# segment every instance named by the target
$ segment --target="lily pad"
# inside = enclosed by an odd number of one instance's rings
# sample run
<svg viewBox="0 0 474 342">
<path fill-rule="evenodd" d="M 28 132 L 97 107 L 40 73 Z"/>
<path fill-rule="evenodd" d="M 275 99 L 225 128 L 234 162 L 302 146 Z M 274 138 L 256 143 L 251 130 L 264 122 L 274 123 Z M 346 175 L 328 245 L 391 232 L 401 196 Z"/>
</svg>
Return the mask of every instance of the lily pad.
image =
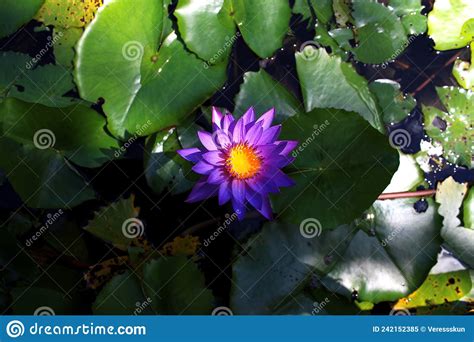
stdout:
<svg viewBox="0 0 474 342">
<path fill-rule="evenodd" d="M 474 229 L 474 188 L 471 187 L 466 198 L 464 202 L 463 211 L 463 215 L 464 223 L 465 227 Z"/>
<path fill-rule="evenodd" d="M 296 53 L 296 65 L 304 100 L 306 111 L 310 111 L 315 108 L 334 108 L 357 112 L 376 128 L 382 131 L 384 130 L 378 109 L 376 100 L 368 88 L 367 81 L 355 71 L 351 64 L 343 62 L 340 57 L 330 56 L 323 48 L 317 49 L 309 44 L 300 52 Z"/>
<path fill-rule="evenodd" d="M 283 86 L 271 77 L 268 73 L 262 69 L 257 72 L 248 72 L 244 74 L 244 81 L 235 99 L 235 107 L 234 114 L 241 116 L 252 106 L 257 113 L 264 113 L 270 109 L 275 107 L 275 123 L 280 123 L 289 117 L 304 111 L 301 104 L 294 95 Z"/>
<path fill-rule="evenodd" d="M 440 203 L 439 210 L 440 215 L 444 217 L 443 223 L 444 227 L 450 228 L 459 226 L 461 222 L 458 217 L 460 210 L 461 205 L 465 196 L 467 192 L 467 183 L 460 183 L 456 182 L 452 176 L 445 180 L 437 186 L 436 198 L 436 202 Z"/>
<path fill-rule="evenodd" d="M 86 26 L 94 17 L 97 10 L 102 4 L 104 0 L 83 0 L 79 1 L 75 0 L 44 0 L 44 3 L 34 18 L 42 22 L 46 25 L 52 25 L 56 27 L 61 27 L 65 28 L 76 27 L 80 28 Z"/>
<path fill-rule="evenodd" d="M 144 280 L 143 287 L 146 293 L 151 299 L 151 304 L 154 311 L 159 314 L 180 315 L 209 315 L 212 311 L 213 307 L 212 303 L 213 299 L 212 292 L 205 288 L 204 277 L 192 260 L 185 257 L 169 257 L 151 261 L 144 266 Z"/>
<path fill-rule="evenodd" d="M 470 23 L 474 18 L 474 2 L 470 0 L 436 0 L 434 4 L 433 9 L 428 16 L 428 33 L 435 42 L 435 49 L 444 51 L 445 50 L 458 49 L 466 46 L 474 39 L 474 30 Z"/>
<path fill-rule="evenodd" d="M 461 60 L 456 60 L 453 67 L 453 74 L 460 86 L 464 88 L 469 90 L 474 91 L 474 53 L 471 52 L 471 61 L 469 62 Z M 474 47 L 474 43 L 471 43 L 471 51 L 473 51 Z"/>
<path fill-rule="evenodd" d="M 114 135 L 122 137 L 127 133 L 146 136 L 169 126 L 177 124 L 222 86 L 226 77 L 226 62 L 213 66 L 207 66 L 193 54 L 187 52 L 175 33 L 170 34 L 161 42 L 162 31 L 168 26 L 168 19 L 164 20 L 164 7 L 162 1 L 148 0 L 133 1 L 129 0 L 108 2 L 100 8 L 95 18 L 87 27 L 77 46 L 75 77 L 81 97 L 93 102 L 104 99 L 103 108 L 108 118 L 109 128 Z M 146 125 L 149 120 L 152 124 Z"/>
<path fill-rule="evenodd" d="M 273 314 L 288 300 L 299 293 L 309 281 L 312 275 L 323 275 L 331 269 L 346 249 L 353 235 L 354 227 L 345 225 L 331 231 L 325 231 L 315 230 L 312 237 L 303 235 L 301 227 L 279 223 L 267 223 L 256 237 L 251 237 L 233 265 L 233 284 L 231 292 L 231 309 L 238 314 Z"/>
<path fill-rule="evenodd" d="M 473 167 L 474 165 L 474 132 L 473 128 L 474 122 L 474 96 L 473 92 L 462 89 L 451 87 L 437 88 L 437 92 L 440 99 L 447 111 L 443 111 L 435 107 L 429 107 L 423 106 L 425 129 L 430 138 L 442 145 L 444 150 L 444 155 L 451 163 Z"/>
<path fill-rule="evenodd" d="M 416 199 L 399 199 L 375 202 L 371 218 L 373 222 L 371 236 L 361 230 L 357 233 L 341 260 L 327 276 L 323 279 L 323 283 L 329 290 L 337 292 L 350 298 L 355 290 L 358 294 L 358 300 L 375 303 L 396 300 L 409 294 L 420 286 L 435 263 L 442 242 L 439 237 L 441 226 L 434 202 L 428 198 L 429 206 L 425 213 L 417 213 L 413 206 Z"/>
<path fill-rule="evenodd" d="M 15 32 L 19 28 L 23 25 L 30 21 L 43 4 L 44 0 L 24 0 L 20 1 L 16 0 L 4 0 L 0 2 L 0 38 L 1 38 Z"/>
<path fill-rule="evenodd" d="M 448 246 L 454 253 L 457 258 L 462 261 L 468 265 L 472 268 L 474 268 L 474 230 L 462 227 L 443 227 L 441 234 Z"/>
<path fill-rule="evenodd" d="M 331 109 L 316 109 L 308 113 L 296 115 L 283 123 L 281 138 L 299 141 L 299 145 L 292 154 L 296 160 L 286 168 L 286 172 L 297 184 L 282 190 L 281 194 L 272 197 L 273 207 L 280 217 L 286 221 L 298 224 L 305 219 L 313 217 L 320 221 L 323 229 L 331 229 L 351 222 L 370 206 L 388 185 L 398 166 L 398 153 L 388 144 L 388 139 L 355 113 Z"/>
</svg>

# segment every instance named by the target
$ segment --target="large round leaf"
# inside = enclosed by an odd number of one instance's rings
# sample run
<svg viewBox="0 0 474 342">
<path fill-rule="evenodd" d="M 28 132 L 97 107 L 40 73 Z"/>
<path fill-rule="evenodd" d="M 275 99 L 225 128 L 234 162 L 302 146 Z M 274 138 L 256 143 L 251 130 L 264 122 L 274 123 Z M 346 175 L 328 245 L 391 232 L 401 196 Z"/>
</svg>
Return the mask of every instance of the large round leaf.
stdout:
<svg viewBox="0 0 474 342">
<path fill-rule="evenodd" d="M 260 113 L 264 113 L 271 108 L 275 108 L 275 113 L 276 117 L 275 122 L 280 123 L 289 117 L 304 111 L 301 104 L 294 95 L 290 93 L 287 89 L 276 81 L 267 73 L 262 69 L 257 72 L 248 72 L 244 74 L 244 81 L 235 99 L 235 107 L 234 114 L 239 115 L 243 115 L 250 107 L 254 107 L 255 112 Z"/>
<path fill-rule="evenodd" d="M 169 24 L 163 13 L 163 1 L 147 0 L 111 0 L 98 10 L 96 17 L 86 29 L 77 46 L 76 70 L 75 77 L 81 96 L 90 101 L 95 102 L 101 98 L 105 101 L 103 108 L 109 119 L 109 128 L 114 135 L 123 136 L 128 132 L 146 135 L 180 122 L 184 117 L 216 91 L 225 82 L 225 63 L 209 67 L 192 54 L 187 51 L 174 33 L 168 35 L 157 52 L 164 27 Z"/>
<path fill-rule="evenodd" d="M 395 58 L 403 51 L 407 40 L 406 33 L 403 25 L 395 13 L 389 8 L 377 2 L 365 1 L 357 1 L 353 3 L 353 15 L 357 32 L 358 46 L 353 50 L 358 60 L 365 63 L 382 63 Z"/>
<path fill-rule="evenodd" d="M 462 227 L 443 227 L 442 232 L 442 236 L 445 241 L 459 259 L 467 264 L 472 268 L 474 268 L 474 230 Z"/>
<path fill-rule="evenodd" d="M 446 50 L 462 48 L 467 45 L 473 40 L 474 34 L 473 28 L 469 29 L 469 24 L 474 18 L 474 2 L 470 0 L 435 0 L 433 10 L 429 13 L 428 20 L 428 33 L 435 42 L 435 48 L 438 50 Z"/>
<path fill-rule="evenodd" d="M 193 51 L 200 57 L 205 60 L 210 64 L 214 64 L 224 59 L 228 56 L 232 48 L 233 43 L 236 38 L 234 35 L 236 30 L 231 11 L 231 0 L 213 0 L 209 1 L 197 0 L 180 0 L 174 13 L 178 20 L 179 31 L 188 48 Z"/>
<path fill-rule="evenodd" d="M 29 21 L 35 14 L 43 4 L 44 0 L 2 0 L 0 3 L 0 38 L 1 38 L 14 32 L 21 26 Z"/>
<path fill-rule="evenodd" d="M 297 294 L 307 283 L 313 274 L 322 275 L 328 272 L 334 265 L 347 247 L 354 233 L 354 228 L 347 224 L 331 231 L 316 231 L 313 237 L 305 237 L 298 226 L 289 225 L 278 223 L 267 223 L 256 237 L 251 237 L 244 250 L 233 265 L 233 284 L 231 296 L 231 307 L 234 312 L 240 314 L 274 314 L 284 302 Z"/>
<path fill-rule="evenodd" d="M 315 108 L 334 108 L 357 112 L 379 130 L 383 131 L 383 126 L 377 106 L 376 100 L 369 90 L 367 81 L 355 71 L 351 64 L 343 62 L 340 57 L 330 56 L 323 48 L 317 49 L 312 46 L 307 45 L 302 52 L 296 53 L 296 65 L 305 104 L 306 110 L 309 111 Z"/>
<path fill-rule="evenodd" d="M 245 41 L 252 50 L 260 57 L 265 58 L 272 56 L 275 51 L 282 45 L 282 42 L 288 30 L 291 14 L 291 9 L 287 0 L 254 0 L 250 3 L 246 0 L 233 0 L 233 6 L 235 21 Z"/>
<path fill-rule="evenodd" d="M 398 167 L 398 153 L 390 146 L 386 137 L 370 126 L 371 125 L 355 113 L 329 109 L 316 109 L 308 113 L 295 116 L 284 121 L 281 138 L 300 141 L 293 154 L 295 161 L 287 167 L 287 173 L 297 184 L 287 188 L 272 198 L 275 211 L 284 219 L 298 224 L 307 218 L 314 218 L 320 221 L 323 229 L 330 229 L 352 221 L 371 205 L 387 186 Z"/>
<path fill-rule="evenodd" d="M 396 300 L 411 293 L 423 283 L 431 268 L 435 265 L 442 241 L 440 237 L 441 222 L 432 199 L 428 200 L 429 206 L 427 211 L 423 213 L 417 213 L 413 206 L 416 199 L 398 199 L 398 200 L 376 201 L 369 216 L 373 220 L 372 231 L 374 235 L 368 235 L 363 231 L 358 232 L 341 260 L 327 276 L 323 282 L 330 290 L 343 294 L 349 297 L 353 291 L 358 291 L 359 300 L 375 303 Z"/>
</svg>

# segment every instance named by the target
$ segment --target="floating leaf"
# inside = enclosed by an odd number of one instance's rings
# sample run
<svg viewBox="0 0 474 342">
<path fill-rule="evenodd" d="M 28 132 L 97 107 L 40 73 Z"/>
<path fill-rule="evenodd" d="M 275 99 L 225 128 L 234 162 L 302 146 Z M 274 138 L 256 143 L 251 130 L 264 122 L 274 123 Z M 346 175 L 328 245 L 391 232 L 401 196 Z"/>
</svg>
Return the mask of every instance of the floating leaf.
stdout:
<svg viewBox="0 0 474 342">
<path fill-rule="evenodd" d="M 153 309 L 157 314 L 186 315 L 209 315 L 212 311 L 212 303 L 213 297 L 211 291 L 205 288 L 204 277 L 192 260 L 184 257 L 167 257 L 152 261 L 146 264 L 144 268 L 144 288 L 145 292 L 152 299 L 151 304 Z"/>
<path fill-rule="evenodd" d="M 137 218 L 139 210 L 133 206 L 134 198 L 132 195 L 129 199 L 122 199 L 107 206 L 95 213 L 94 218 L 83 228 L 90 233 L 103 240 L 108 242 L 121 249 L 124 250 L 129 246 L 133 238 L 139 236 L 144 233 L 144 224 Z"/>
<path fill-rule="evenodd" d="M 414 157 L 408 154 L 404 154 L 399 151 L 399 155 L 400 159 L 399 168 L 393 176 L 391 181 L 388 187 L 384 191 L 384 193 L 398 192 L 402 192 L 411 190 L 424 181 L 423 173 L 419 167 Z"/>
<path fill-rule="evenodd" d="M 442 145 L 444 149 L 444 156 L 452 163 L 463 165 L 470 167 L 474 166 L 473 158 L 474 152 L 474 132 L 473 128 L 474 122 L 474 94 L 470 91 L 452 87 L 447 87 L 443 88 L 437 88 L 438 95 L 447 112 L 443 111 L 435 107 L 427 107 L 423 106 L 425 129 L 430 138 Z"/>
<path fill-rule="evenodd" d="M 357 112 L 379 130 L 383 130 L 383 126 L 377 106 L 376 100 L 368 89 L 367 81 L 355 71 L 349 63 L 342 62 L 339 57 L 331 56 L 323 49 L 317 49 L 310 45 L 305 47 L 303 51 L 296 54 L 296 65 L 305 104 L 306 111 L 310 111 L 315 108 L 334 108 Z"/>
<path fill-rule="evenodd" d="M 433 9 L 428 16 L 428 33 L 435 42 L 435 49 L 440 50 L 448 50 L 462 48 L 469 44 L 474 39 L 474 28 L 469 24 L 474 18 L 474 2 L 470 0 L 435 0 Z"/>
<path fill-rule="evenodd" d="M 445 180 L 437 186 L 436 198 L 436 202 L 440 204 L 438 212 L 439 211 L 440 215 L 444 217 L 443 223 L 444 227 L 450 228 L 459 226 L 461 222 L 458 218 L 460 208 L 467 191 L 467 183 L 457 183 L 452 176 Z"/>
<path fill-rule="evenodd" d="M 447 244 L 453 251 L 457 258 L 467 264 L 472 268 L 474 268 L 474 230 L 462 227 L 443 227 L 441 234 L 443 238 Z"/>
<path fill-rule="evenodd" d="M 150 303 L 151 303 L 151 298 L 145 296 L 140 280 L 132 271 L 126 271 L 125 273 L 115 276 L 112 280 L 107 283 L 98 295 L 93 305 L 92 311 L 96 315 L 135 315 L 139 314 L 148 315 L 153 314 Z"/>
<path fill-rule="evenodd" d="M 231 51 L 233 43 L 238 38 L 235 34 L 236 28 L 232 16 L 232 0 L 203 1 L 201 0 L 180 0 L 174 14 L 177 17 L 180 34 L 185 42 L 187 47 L 210 64 L 215 64 L 227 58 Z M 204 34 L 206 38 L 203 39 Z"/>
<path fill-rule="evenodd" d="M 301 227 L 277 223 L 267 223 L 256 237 L 251 237 L 244 250 L 233 265 L 233 284 L 231 292 L 231 306 L 236 314 L 274 314 L 285 301 L 298 294 L 309 281 L 310 276 L 314 273 L 321 275 L 327 273 L 338 260 L 340 255 L 345 251 L 352 236 L 354 228 L 347 225 L 342 226 L 334 230 L 322 231 L 317 228 L 317 221 L 315 220 Z M 316 224 L 311 228 L 311 223 Z"/>
<path fill-rule="evenodd" d="M 344 295 L 350 298 L 352 293 L 356 290 L 359 300 L 374 303 L 397 300 L 418 288 L 423 282 L 434 264 L 442 242 L 439 236 L 441 225 L 433 200 L 428 199 L 429 207 L 425 213 L 417 213 L 413 206 L 415 199 L 399 199 L 374 202 L 373 211 L 369 214 L 373 223 L 371 229 L 373 236 L 359 230 L 345 253 L 330 273 L 323 280 L 323 284 L 330 290 Z"/>
<path fill-rule="evenodd" d="M 0 3 L 0 38 L 9 35 L 14 32 L 23 25 L 32 19 L 35 14 L 43 4 L 44 0 L 2 0 Z"/>
<path fill-rule="evenodd" d="M 466 198 L 464 202 L 463 211 L 463 215 L 464 223 L 465 227 L 474 229 L 474 188 L 471 187 Z"/>
<path fill-rule="evenodd" d="M 246 0 L 233 0 L 234 19 L 247 45 L 259 56 L 263 58 L 270 57 L 282 44 L 283 39 L 288 31 L 291 13 L 291 9 L 287 0 L 254 0 L 250 6 Z"/>
<path fill-rule="evenodd" d="M 226 63 L 213 66 L 204 65 L 195 55 L 187 52 L 174 33 L 169 34 L 160 47 L 160 37 L 168 21 L 163 19 L 164 2 L 152 0 L 123 0 L 106 3 L 98 12 L 95 18 L 87 27 L 77 46 L 75 77 L 81 97 L 95 103 L 100 97 L 105 100 L 103 108 L 108 117 L 109 129 L 114 135 L 123 137 L 127 131 L 131 134 L 139 132 L 143 137 L 169 126 L 177 124 L 218 89 L 224 83 Z"/>
<path fill-rule="evenodd" d="M 171 256 L 190 256 L 195 255 L 200 245 L 199 237 L 195 236 L 187 235 L 183 237 L 178 236 L 172 241 L 165 244 L 162 249 L 160 253 Z"/>
<path fill-rule="evenodd" d="M 405 119 L 416 106 L 416 101 L 411 95 L 405 96 L 400 90 L 400 84 L 394 81 L 385 79 L 380 79 L 370 83 L 369 88 L 376 97 L 383 113 L 383 120 L 386 125 L 397 123 Z"/>
<path fill-rule="evenodd" d="M 298 224 L 306 218 L 314 217 L 319 220 L 323 229 L 330 229 L 352 221 L 371 205 L 389 183 L 398 166 L 398 154 L 388 143 L 387 138 L 373 128 L 357 114 L 334 109 L 315 109 L 309 113 L 296 115 L 283 123 L 281 139 L 299 140 L 299 145 L 292 154 L 297 159 L 285 169 L 287 174 L 296 182 L 295 186 L 284 188 L 281 193 L 271 199 L 275 210 L 283 220 Z"/>
<path fill-rule="evenodd" d="M 93 19 L 96 12 L 99 7 L 102 6 L 103 0 L 44 0 L 44 3 L 34 18 L 44 23 L 46 26 L 51 25 L 58 27 L 68 28 L 73 27 L 84 27 Z"/>
<path fill-rule="evenodd" d="M 471 52 L 471 61 L 470 63 L 466 61 L 460 60 L 456 60 L 453 67 L 453 74 L 459 84 L 465 89 L 474 91 L 474 53 Z M 474 47 L 474 42 L 471 45 L 471 51 L 473 51 Z"/>
<path fill-rule="evenodd" d="M 469 271 L 464 270 L 455 272 L 437 274 L 429 275 L 423 284 L 415 291 L 407 297 L 399 300 L 394 306 L 394 310 L 408 309 L 433 306 L 453 302 L 458 300 L 465 296 L 471 290 L 472 285 Z"/>
<path fill-rule="evenodd" d="M 254 107 L 255 112 L 260 113 L 264 113 L 274 107 L 276 116 L 275 123 L 281 123 L 287 118 L 304 111 L 300 102 L 283 86 L 276 81 L 267 73 L 262 69 L 257 72 L 248 72 L 244 74 L 244 81 L 235 99 L 235 108 L 234 113 L 239 116 L 244 114 L 250 107 Z"/>
</svg>

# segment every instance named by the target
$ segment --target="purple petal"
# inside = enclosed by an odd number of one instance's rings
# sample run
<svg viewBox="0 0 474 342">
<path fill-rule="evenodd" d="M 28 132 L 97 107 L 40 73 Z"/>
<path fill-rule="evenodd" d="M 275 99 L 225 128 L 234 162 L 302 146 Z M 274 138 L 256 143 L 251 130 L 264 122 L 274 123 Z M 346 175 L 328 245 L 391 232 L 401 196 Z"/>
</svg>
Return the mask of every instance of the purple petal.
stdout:
<svg viewBox="0 0 474 342">
<path fill-rule="evenodd" d="M 261 137 L 258 142 L 260 144 L 271 144 L 275 142 L 279 135 L 281 131 L 281 125 L 276 125 L 278 126 L 273 126 L 265 130 L 264 131 Z"/>
<path fill-rule="evenodd" d="M 264 196 L 262 200 L 262 205 L 261 209 L 257 209 L 263 216 L 269 220 L 272 220 L 273 218 L 272 208 L 271 207 L 270 202 L 267 196 Z"/>
<path fill-rule="evenodd" d="M 295 149 L 298 144 L 298 142 L 296 141 L 277 141 L 278 145 L 283 147 L 282 151 L 278 154 L 285 155 L 287 155 L 292 151 Z"/>
<path fill-rule="evenodd" d="M 227 178 L 222 169 L 214 169 L 209 175 L 207 181 L 209 182 L 207 183 L 219 185 Z"/>
<path fill-rule="evenodd" d="M 267 145 L 259 145 L 257 148 L 259 155 L 265 159 L 271 160 L 273 157 L 279 155 L 281 151 L 283 146 L 279 146 L 274 144 L 271 144 Z"/>
<path fill-rule="evenodd" d="M 177 150 L 177 153 L 183 158 L 191 162 L 196 163 L 201 159 L 202 152 L 197 148 L 187 148 L 189 149 L 185 149 Z"/>
<path fill-rule="evenodd" d="M 224 156 L 222 152 L 220 151 L 211 151 L 202 154 L 202 159 L 203 159 L 208 163 L 214 165 L 221 165 L 224 161 Z"/>
<path fill-rule="evenodd" d="M 250 188 L 247 189 L 246 198 L 251 205 L 256 209 L 257 209 L 261 208 L 262 204 L 262 197 L 261 195 Z"/>
<path fill-rule="evenodd" d="M 217 186 L 213 185 L 207 183 L 206 180 L 201 180 L 195 185 L 187 199 L 186 202 L 191 203 L 203 200 L 211 197 L 215 195 L 217 191 Z"/>
<path fill-rule="evenodd" d="M 221 128 L 221 123 L 223 116 L 223 115 L 217 108 L 213 106 L 212 109 L 212 123 L 216 125 L 217 127 Z"/>
<path fill-rule="evenodd" d="M 248 185 L 255 191 L 261 194 L 274 193 L 278 193 L 279 191 L 278 187 L 276 185 L 272 180 L 270 176 L 272 175 L 268 176 L 262 176 L 253 178 L 246 181 L 247 185 Z"/>
<path fill-rule="evenodd" d="M 215 166 L 211 165 L 206 162 L 202 161 L 200 161 L 192 167 L 192 170 L 197 173 L 199 174 L 206 175 L 210 173 L 211 171 L 215 169 Z"/>
<path fill-rule="evenodd" d="M 246 125 L 250 123 L 251 122 L 255 121 L 255 115 L 254 108 L 252 107 L 250 107 L 247 111 L 242 117 L 244 125 Z"/>
<path fill-rule="evenodd" d="M 243 141 L 245 134 L 245 129 L 243 120 L 242 118 L 236 121 L 234 128 L 233 126 L 232 136 L 232 140 L 234 143 L 238 143 L 242 141 Z"/>
<path fill-rule="evenodd" d="M 228 202 L 231 198 L 231 189 L 230 185 L 231 183 L 229 181 L 225 181 L 220 184 L 219 189 L 218 195 L 219 205 L 223 205 Z"/>
<path fill-rule="evenodd" d="M 261 116 L 257 121 L 257 122 L 261 122 L 263 123 L 263 127 L 264 129 L 268 129 L 270 127 L 275 115 L 275 111 L 274 108 L 272 108 Z"/>
<path fill-rule="evenodd" d="M 260 123 L 251 125 L 248 126 L 251 126 L 246 133 L 245 140 L 246 141 L 251 145 L 257 144 L 263 132 L 262 124 Z"/>
<path fill-rule="evenodd" d="M 198 136 L 201 142 L 206 149 L 210 151 L 217 150 L 217 146 L 216 146 L 212 136 L 210 133 L 203 131 L 198 131 Z"/>
<path fill-rule="evenodd" d="M 240 203 L 244 203 L 245 197 L 245 182 L 241 180 L 235 178 L 232 182 L 231 187 L 232 191 L 232 195 L 235 201 Z"/>
<path fill-rule="evenodd" d="M 220 130 L 216 130 L 213 134 L 214 138 L 214 141 L 217 147 L 223 149 L 227 148 L 228 146 L 232 144 L 231 139 L 230 139 L 228 134 L 226 131 L 219 129 Z"/>
<path fill-rule="evenodd" d="M 223 116 L 221 127 L 224 131 L 228 132 L 229 130 L 229 128 L 232 122 L 234 122 L 234 119 L 232 115 L 231 114 L 227 114 Z"/>
<path fill-rule="evenodd" d="M 295 185 L 295 183 L 291 178 L 281 171 L 282 170 L 277 169 L 275 173 L 271 178 L 274 183 L 279 187 L 287 187 Z"/>
<path fill-rule="evenodd" d="M 239 220 L 243 220 L 245 217 L 245 215 L 246 209 L 244 204 L 233 200 L 232 203 L 232 204 L 234 211 L 237 215 Z"/>
</svg>

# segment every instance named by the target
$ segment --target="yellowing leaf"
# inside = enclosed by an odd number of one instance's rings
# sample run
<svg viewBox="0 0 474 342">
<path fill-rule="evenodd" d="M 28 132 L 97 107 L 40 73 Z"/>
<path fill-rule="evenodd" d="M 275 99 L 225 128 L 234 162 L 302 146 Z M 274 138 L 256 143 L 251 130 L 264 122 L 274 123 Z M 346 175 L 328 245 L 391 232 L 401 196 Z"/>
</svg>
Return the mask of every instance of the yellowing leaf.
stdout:
<svg viewBox="0 0 474 342">
<path fill-rule="evenodd" d="M 45 2 L 38 12 L 35 19 L 42 22 L 46 25 L 50 25 L 59 26 L 64 28 L 75 27 L 84 27 L 93 19 L 98 8 L 103 4 L 103 0 L 46 0 Z"/>
</svg>

